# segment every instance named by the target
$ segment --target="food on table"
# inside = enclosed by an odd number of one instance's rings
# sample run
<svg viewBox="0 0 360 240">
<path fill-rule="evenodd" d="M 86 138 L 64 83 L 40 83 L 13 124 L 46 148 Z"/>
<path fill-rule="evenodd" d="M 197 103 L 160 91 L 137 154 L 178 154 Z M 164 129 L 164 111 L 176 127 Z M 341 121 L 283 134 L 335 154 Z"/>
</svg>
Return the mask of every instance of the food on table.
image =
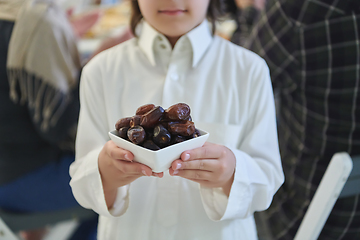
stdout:
<svg viewBox="0 0 360 240">
<path fill-rule="evenodd" d="M 103 15 L 96 24 L 85 34 L 84 38 L 91 39 L 98 38 L 102 38 L 109 35 L 116 30 L 129 25 L 131 14 L 131 1 L 122 1 L 121 3 L 108 7 L 102 9 Z"/>
</svg>

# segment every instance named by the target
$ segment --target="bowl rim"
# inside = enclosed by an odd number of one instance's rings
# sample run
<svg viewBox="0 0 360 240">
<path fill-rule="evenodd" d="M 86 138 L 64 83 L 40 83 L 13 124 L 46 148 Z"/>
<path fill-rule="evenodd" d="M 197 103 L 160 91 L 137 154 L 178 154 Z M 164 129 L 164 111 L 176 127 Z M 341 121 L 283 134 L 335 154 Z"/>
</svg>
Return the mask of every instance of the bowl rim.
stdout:
<svg viewBox="0 0 360 240">
<path fill-rule="evenodd" d="M 141 146 L 135 144 L 130 141 L 124 139 L 117 135 L 118 131 L 115 129 L 110 131 L 109 130 L 108 134 L 112 134 L 113 135 L 122 141 L 127 144 L 132 144 L 130 145 L 136 148 L 140 148 L 138 149 L 144 150 L 150 153 L 159 153 L 167 150 L 174 146 L 175 147 L 178 145 L 176 144 L 170 145 L 166 147 L 162 148 L 158 150 L 151 150 Z M 201 136 L 195 138 L 189 139 L 183 142 L 187 142 L 195 139 L 204 137 L 209 135 L 209 132 L 203 130 L 198 128 L 195 128 L 200 131 L 201 135 Z"/>
</svg>

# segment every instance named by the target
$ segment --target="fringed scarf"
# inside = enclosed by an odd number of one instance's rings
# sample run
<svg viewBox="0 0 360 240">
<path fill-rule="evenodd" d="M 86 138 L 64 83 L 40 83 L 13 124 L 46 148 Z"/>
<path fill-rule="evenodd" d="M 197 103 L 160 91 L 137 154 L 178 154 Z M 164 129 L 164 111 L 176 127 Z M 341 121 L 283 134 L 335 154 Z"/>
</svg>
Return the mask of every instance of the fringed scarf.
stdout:
<svg viewBox="0 0 360 240">
<path fill-rule="evenodd" d="M 10 90 L 10 97 L 15 103 L 26 104 L 35 112 L 34 121 L 41 121 L 41 129 L 46 132 L 50 126 L 54 127 L 70 100 L 70 93 L 78 84 L 78 76 L 80 68 L 80 60 L 77 49 L 75 36 L 64 12 L 51 0 L 0 0 L 0 19 L 11 21 L 15 22 L 9 45 L 7 63 L 7 67 Z"/>
</svg>

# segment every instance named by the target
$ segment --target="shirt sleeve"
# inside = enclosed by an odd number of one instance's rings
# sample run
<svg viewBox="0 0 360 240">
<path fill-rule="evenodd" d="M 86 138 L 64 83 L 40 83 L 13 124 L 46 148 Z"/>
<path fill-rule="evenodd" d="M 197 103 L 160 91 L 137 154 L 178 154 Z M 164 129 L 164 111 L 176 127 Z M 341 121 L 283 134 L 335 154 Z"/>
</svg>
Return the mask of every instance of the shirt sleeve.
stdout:
<svg viewBox="0 0 360 240">
<path fill-rule="evenodd" d="M 229 197 L 226 197 L 221 188 L 210 188 L 200 187 L 200 190 L 205 210 L 209 218 L 215 221 L 238 218 L 246 218 L 252 215 L 256 211 L 261 211 L 266 209 L 270 206 L 273 196 L 284 181 L 284 177 L 280 157 L 277 135 L 274 100 L 269 72 L 267 66 L 263 60 L 260 68 L 259 68 L 252 85 L 249 103 L 249 107 L 250 111 L 248 120 L 246 125 L 247 133 L 241 140 L 238 148 L 230 148 L 236 157 L 236 165 L 235 174 Z"/>
<path fill-rule="evenodd" d="M 128 195 L 128 186 L 124 186 L 118 189 L 117 197 L 114 206 L 109 210 L 107 207 L 100 174 L 98 167 L 98 157 L 101 150 L 105 143 L 109 140 L 108 134 L 106 115 L 106 109 L 104 101 L 102 85 L 100 71 L 97 71 L 96 67 L 90 62 L 84 69 L 81 79 L 80 90 L 80 97 L 81 107 L 76 142 L 76 157 L 75 161 L 70 167 L 70 173 L 71 179 L 70 183 L 74 196 L 81 206 L 92 209 L 100 215 L 110 217 L 122 215 L 126 210 L 129 202 Z"/>
</svg>

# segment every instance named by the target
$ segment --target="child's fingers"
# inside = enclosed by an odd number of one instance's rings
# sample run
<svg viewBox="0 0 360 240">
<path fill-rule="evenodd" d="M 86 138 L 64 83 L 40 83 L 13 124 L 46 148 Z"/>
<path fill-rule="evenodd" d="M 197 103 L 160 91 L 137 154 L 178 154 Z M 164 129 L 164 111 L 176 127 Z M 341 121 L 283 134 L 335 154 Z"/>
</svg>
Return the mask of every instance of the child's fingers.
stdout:
<svg viewBox="0 0 360 240">
<path fill-rule="evenodd" d="M 218 146 L 218 145 L 210 143 L 205 143 L 204 146 L 191 150 L 183 152 L 181 155 L 181 159 L 184 161 L 194 160 L 199 159 L 216 159 L 221 157 L 222 151 L 219 151 Z"/>
<path fill-rule="evenodd" d="M 109 145 L 110 145 L 108 153 L 108 155 L 113 159 L 123 160 L 128 161 L 132 161 L 134 157 L 132 153 L 131 152 L 124 149 L 118 147 L 111 141 L 109 141 Z"/>
<path fill-rule="evenodd" d="M 173 168 L 171 166 L 169 169 L 169 173 L 172 177 L 173 176 L 175 175 L 173 174 L 175 170 L 171 169 Z"/>
<path fill-rule="evenodd" d="M 210 172 L 215 171 L 218 165 L 217 161 L 214 159 L 204 159 L 200 160 L 193 160 L 187 161 L 175 160 L 172 164 L 171 166 L 173 170 L 178 170 L 182 169 L 182 170 L 186 169 L 191 170 L 197 170 L 212 171 Z"/>
<path fill-rule="evenodd" d="M 153 176 L 161 178 L 163 177 L 163 172 L 159 173 L 152 172 L 152 176 Z"/>
<path fill-rule="evenodd" d="M 135 162 L 129 162 L 120 160 L 116 160 L 114 163 L 115 167 L 125 174 L 129 176 L 150 176 L 152 175 L 152 171 L 148 166 Z"/>
<path fill-rule="evenodd" d="M 116 160 L 115 164 L 117 168 L 125 174 L 129 176 L 153 176 L 161 178 L 163 177 L 163 172 L 159 173 L 156 173 L 152 172 L 152 169 L 145 165 L 140 163 L 134 162 L 128 162 L 120 160 Z"/>
<path fill-rule="evenodd" d="M 210 172 L 201 170 L 175 170 L 170 173 L 170 174 L 174 176 L 179 176 L 190 180 L 201 181 L 206 181 L 210 179 L 212 179 L 212 175 L 214 175 Z"/>
</svg>

